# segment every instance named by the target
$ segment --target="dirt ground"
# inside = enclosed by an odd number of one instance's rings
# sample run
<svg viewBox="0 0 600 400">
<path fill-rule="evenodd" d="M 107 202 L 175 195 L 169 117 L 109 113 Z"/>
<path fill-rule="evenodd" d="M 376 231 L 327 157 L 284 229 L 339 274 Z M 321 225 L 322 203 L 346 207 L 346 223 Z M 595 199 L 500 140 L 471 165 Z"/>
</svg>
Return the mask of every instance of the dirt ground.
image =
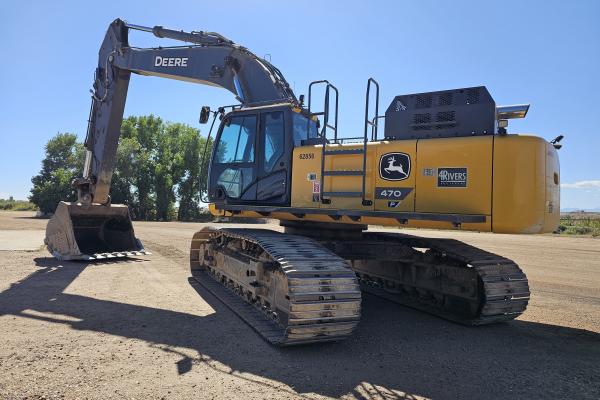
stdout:
<svg viewBox="0 0 600 400">
<path fill-rule="evenodd" d="M 533 296 L 528 309 L 517 321 L 471 329 L 364 294 L 362 317 L 357 333 L 345 342 L 283 349 L 272 347 L 215 298 L 188 280 L 188 248 L 191 235 L 204 224 L 180 223 L 135 223 L 136 233 L 153 254 L 135 261 L 94 263 L 57 262 L 40 246 L 46 221 L 32 218 L 32 213 L 0 212 L 0 399 L 46 398 L 89 399 L 247 399 L 328 398 L 361 399 L 402 399 L 600 398 L 600 239 L 574 237 L 497 235 L 462 232 L 418 231 L 421 235 L 455 238 L 515 260 L 528 275 Z"/>
</svg>

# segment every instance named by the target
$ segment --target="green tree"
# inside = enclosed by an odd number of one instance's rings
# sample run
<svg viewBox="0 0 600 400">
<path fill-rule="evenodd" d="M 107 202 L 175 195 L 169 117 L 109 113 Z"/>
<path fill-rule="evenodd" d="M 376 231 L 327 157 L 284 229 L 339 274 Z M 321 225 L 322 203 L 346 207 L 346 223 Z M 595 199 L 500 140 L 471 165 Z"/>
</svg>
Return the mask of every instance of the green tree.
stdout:
<svg viewBox="0 0 600 400">
<path fill-rule="evenodd" d="M 182 123 L 164 123 L 159 117 L 150 116 L 130 117 L 123 121 L 117 166 L 113 186 L 114 193 L 119 195 L 118 199 L 129 199 L 133 215 L 140 219 L 170 220 L 175 218 L 189 220 L 194 219 L 198 213 L 199 201 L 199 186 L 198 182 L 200 150 L 203 143 L 198 130 Z M 128 140 L 135 141 L 137 146 L 127 142 Z M 174 207 L 179 199 L 179 208 Z M 117 199 L 113 194 L 113 202 Z M 127 165 L 133 166 L 128 169 Z"/>
<path fill-rule="evenodd" d="M 42 168 L 39 174 L 32 178 L 33 187 L 30 193 L 29 200 L 37 206 L 41 211 L 46 213 L 54 211 L 60 200 L 71 201 L 76 201 L 76 195 L 71 185 L 72 180 L 76 177 L 80 175 L 83 167 L 84 151 L 82 144 L 77 142 L 77 138 L 75 134 L 69 133 L 58 133 L 45 145 L 45 157 L 42 161 Z"/>
<path fill-rule="evenodd" d="M 184 127 L 180 141 L 180 147 L 183 152 L 183 175 L 177 189 L 179 199 L 178 220 L 188 221 L 197 219 L 199 214 L 201 191 L 201 184 L 200 179 L 201 175 L 201 158 L 204 147 L 205 139 L 200 137 L 198 130 L 188 127 Z"/>
<path fill-rule="evenodd" d="M 156 211 L 158 220 L 169 220 L 176 217 L 175 207 L 176 195 L 175 189 L 179 184 L 184 174 L 184 133 L 189 127 L 186 125 L 178 123 L 167 123 L 160 132 L 157 143 L 156 152 L 155 186 L 156 198 Z"/>
<path fill-rule="evenodd" d="M 181 123 L 164 123 L 160 117 L 150 116 L 130 116 L 123 121 L 110 193 L 112 202 L 116 204 L 128 204 L 133 218 L 145 220 L 191 220 L 198 219 L 200 215 L 201 193 L 205 191 L 212 142 L 208 144 L 206 157 L 202 166 L 202 155 L 206 142 L 197 129 Z M 53 211 L 60 200 L 77 200 L 70 182 L 82 172 L 84 156 L 83 146 L 77 142 L 75 135 L 66 133 L 55 136 L 46 144 L 46 156 L 42 163 L 42 169 L 39 174 L 32 178 L 33 187 L 30 198 L 42 211 L 49 212 Z"/>
<path fill-rule="evenodd" d="M 117 149 L 116 164 L 111 184 L 111 202 L 128 205 L 133 209 L 136 205 L 136 200 L 134 190 L 136 183 L 137 173 L 139 161 L 140 146 L 135 138 L 125 137 L 127 138 L 121 138 Z M 133 211 L 133 219 L 137 217 Z"/>
<path fill-rule="evenodd" d="M 131 116 L 123 120 L 121 131 L 121 142 L 130 139 L 139 145 L 135 150 L 133 163 L 135 163 L 135 168 L 134 175 L 131 179 L 134 201 L 130 204 L 130 208 L 135 218 L 145 220 L 155 219 L 156 215 L 156 197 L 154 189 L 155 185 L 156 162 L 155 157 L 157 143 L 164 124 L 161 118 L 151 115 L 139 117 Z"/>
</svg>

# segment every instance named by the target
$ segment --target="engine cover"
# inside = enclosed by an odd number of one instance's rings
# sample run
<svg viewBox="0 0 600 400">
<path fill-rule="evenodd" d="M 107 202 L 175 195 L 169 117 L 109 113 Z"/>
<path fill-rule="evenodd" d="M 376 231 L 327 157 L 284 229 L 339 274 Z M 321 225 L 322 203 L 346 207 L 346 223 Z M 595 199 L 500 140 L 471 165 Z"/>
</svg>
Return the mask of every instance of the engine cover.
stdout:
<svg viewBox="0 0 600 400">
<path fill-rule="evenodd" d="M 485 86 L 396 96 L 386 111 L 385 116 L 385 138 L 389 140 L 433 138 L 491 135 L 495 133 L 496 108 L 495 103 Z"/>
</svg>

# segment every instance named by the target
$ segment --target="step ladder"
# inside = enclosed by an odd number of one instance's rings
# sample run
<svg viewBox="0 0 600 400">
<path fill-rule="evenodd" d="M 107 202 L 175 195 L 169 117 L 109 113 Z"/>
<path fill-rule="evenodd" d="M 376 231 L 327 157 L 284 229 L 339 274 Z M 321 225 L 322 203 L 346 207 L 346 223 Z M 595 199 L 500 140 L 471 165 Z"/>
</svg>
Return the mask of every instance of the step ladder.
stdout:
<svg viewBox="0 0 600 400">
<path fill-rule="evenodd" d="M 309 86 L 308 111 L 311 116 L 318 116 L 322 115 L 324 121 L 320 135 L 322 139 L 321 173 L 320 178 L 320 201 L 324 204 L 330 204 L 332 198 L 336 197 L 347 198 L 361 198 L 363 206 L 372 206 L 372 200 L 366 199 L 366 175 L 367 159 L 368 127 L 371 126 L 371 140 L 376 140 L 377 136 L 378 105 L 379 103 L 379 85 L 373 78 L 369 78 L 367 86 L 366 97 L 366 104 L 364 136 L 355 138 L 345 138 L 348 139 L 362 139 L 363 148 L 355 149 L 327 149 L 327 144 L 331 143 L 327 138 L 327 129 L 332 130 L 334 135 L 333 143 L 341 143 L 345 139 L 338 139 L 337 134 L 338 112 L 338 89 L 326 80 L 316 81 L 312 82 Z M 341 155 L 353 155 L 362 156 L 362 169 L 356 170 L 325 170 L 326 161 L 326 157 L 335 156 Z M 325 189 L 325 177 L 331 177 L 344 176 L 346 177 L 351 176 L 361 177 L 361 191 L 329 191 Z M 324 108 L 322 112 L 311 112 L 312 85 L 325 84 L 325 93 Z M 376 96 L 375 115 L 371 121 L 369 118 L 369 107 L 371 84 L 374 84 L 376 88 Z M 332 91 L 335 95 L 335 112 L 333 125 L 329 123 L 330 119 L 330 94 Z"/>
</svg>

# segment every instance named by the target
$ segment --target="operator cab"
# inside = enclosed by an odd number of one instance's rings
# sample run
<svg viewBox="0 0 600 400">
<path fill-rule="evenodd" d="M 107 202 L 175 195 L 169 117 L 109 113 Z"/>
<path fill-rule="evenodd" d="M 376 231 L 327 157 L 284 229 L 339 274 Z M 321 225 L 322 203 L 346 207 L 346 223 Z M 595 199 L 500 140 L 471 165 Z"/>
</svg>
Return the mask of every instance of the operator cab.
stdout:
<svg viewBox="0 0 600 400">
<path fill-rule="evenodd" d="M 292 104 L 283 103 L 265 107 L 235 109 L 223 116 L 214 143 L 211 156 L 208 186 L 209 201 L 219 204 L 252 204 L 289 206 L 292 172 L 292 155 L 294 147 L 319 143 L 317 123 Z"/>
</svg>

